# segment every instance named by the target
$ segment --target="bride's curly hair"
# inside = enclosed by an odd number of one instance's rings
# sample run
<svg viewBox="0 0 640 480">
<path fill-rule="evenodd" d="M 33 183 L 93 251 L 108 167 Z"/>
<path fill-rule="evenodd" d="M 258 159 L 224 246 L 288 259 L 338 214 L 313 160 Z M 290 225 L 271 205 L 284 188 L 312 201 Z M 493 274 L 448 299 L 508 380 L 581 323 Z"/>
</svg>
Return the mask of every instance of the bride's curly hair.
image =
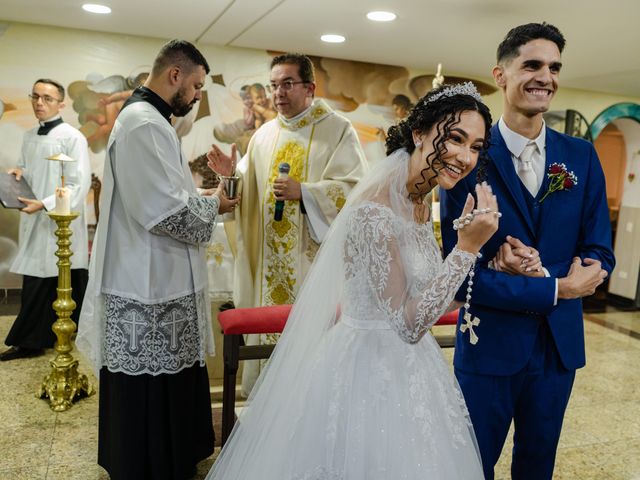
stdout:
<svg viewBox="0 0 640 480">
<path fill-rule="evenodd" d="M 430 132 L 432 128 L 436 128 L 437 133 L 432 144 L 433 150 L 425 159 L 427 165 L 421 172 L 422 181 L 417 182 L 415 186 L 418 191 L 432 179 L 438 177 L 440 169 L 443 165 L 442 158 L 447 152 L 446 141 L 449 137 L 451 129 L 458 125 L 462 113 L 468 111 L 476 111 L 482 116 L 485 123 L 485 141 L 479 156 L 476 177 L 478 182 L 484 181 L 486 177 L 487 154 L 492 118 L 488 107 L 483 103 L 472 96 L 463 94 L 458 94 L 450 96 L 444 95 L 434 100 L 430 100 L 451 85 L 444 85 L 429 92 L 417 102 L 406 119 L 389 128 L 386 141 L 386 150 L 387 156 L 399 149 L 404 148 L 410 155 L 415 148 L 412 132 L 417 131 L 425 133 Z M 432 173 L 431 178 L 426 178 L 430 169 Z"/>
</svg>

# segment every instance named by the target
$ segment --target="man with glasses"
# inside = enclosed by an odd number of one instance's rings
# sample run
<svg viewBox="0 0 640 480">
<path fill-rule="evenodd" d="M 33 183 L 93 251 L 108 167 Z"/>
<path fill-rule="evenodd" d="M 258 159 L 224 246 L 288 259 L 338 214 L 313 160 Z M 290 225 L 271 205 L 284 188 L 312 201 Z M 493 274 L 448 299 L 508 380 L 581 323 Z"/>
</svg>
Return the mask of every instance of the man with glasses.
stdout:
<svg viewBox="0 0 640 480">
<path fill-rule="evenodd" d="M 269 88 L 278 116 L 260 127 L 250 141 L 247 152 L 238 165 L 237 174 L 242 177 L 242 199 L 235 214 L 237 248 L 234 283 L 234 302 L 237 307 L 251 307 L 292 303 L 327 229 L 345 202 L 347 195 L 366 170 L 366 160 L 354 128 L 348 120 L 332 110 L 325 101 L 314 98 L 316 88 L 313 64 L 306 55 L 288 53 L 272 58 Z M 229 157 L 214 145 L 209 154 L 210 166 L 220 175 L 230 175 L 235 164 L 235 144 Z M 243 374 L 243 394 L 248 394 L 259 372 L 257 362 L 245 362 Z M 283 218 L 279 221 L 274 220 L 275 201 L 284 201 Z M 269 336 L 249 338 L 249 343 L 275 343 L 275 337 Z M 288 178 L 279 178 L 279 165 L 289 163 Z"/>
<path fill-rule="evenodd" d="M 78 306 L 71 317 L 77 322 L 87 282 L 88 254 L 88 244 L 85 214 L 85 199 L 90 187 L 90 168 L 86 138 L 77 129 L 64 122 L 60 114 L 64 106 L 65 91 L 61 83 L 48 79 L 39 79 L 35 83 L 29 96 L 39 126 L 25 133 L 18 165 L 9 171 L 18 181 L 23 176 L 31 187 L 37 199 L 19 198 L 25 205 L 20 221 L 19 248 L 18 253 L 11 267 L 11 271 L 23 275 L 23 282 L 20 311 L 5 341 L 10 348 L 0 354 L 0 361 L 36 356 L 43 353 L 43 349 L 53 347 L 55 338 L 51 328 L 56 316 L 52 304 L 56 298 L 58 273 L 56 251 L 55 223 L 45 214 L 55 207 L 55 190 L 59 185 L 61 177 L 61 163 L 45 160 L 49 156 L 64 153 L 76 161 L 67 163 L 64 169 L 65 185 L 71 192 L 71 210 L 80 212 L 80 216 L 71 223 L 73 252 L 71 276 L 73 291 L 72 296 Z"/>
</svg>

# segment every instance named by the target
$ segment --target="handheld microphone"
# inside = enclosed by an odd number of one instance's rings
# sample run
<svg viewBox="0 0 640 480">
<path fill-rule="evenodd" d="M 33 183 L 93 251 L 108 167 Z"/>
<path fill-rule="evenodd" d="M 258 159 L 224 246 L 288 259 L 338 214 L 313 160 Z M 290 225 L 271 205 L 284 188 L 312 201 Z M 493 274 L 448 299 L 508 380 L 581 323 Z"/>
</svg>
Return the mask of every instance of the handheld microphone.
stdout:
<svg viewBox="0 0 640 480">
<path fill-rule="evenodd" d="M 282 219 L 284 208 L 284 200 L 276 200 L 275 204 L 274 221 L 281 221 Z M 278 179 L 287 179 L 289 174 L 290 169 L 290 165 L 286 162 L 282 162 L 278 168 L 279 174 Z"/>
</svg>

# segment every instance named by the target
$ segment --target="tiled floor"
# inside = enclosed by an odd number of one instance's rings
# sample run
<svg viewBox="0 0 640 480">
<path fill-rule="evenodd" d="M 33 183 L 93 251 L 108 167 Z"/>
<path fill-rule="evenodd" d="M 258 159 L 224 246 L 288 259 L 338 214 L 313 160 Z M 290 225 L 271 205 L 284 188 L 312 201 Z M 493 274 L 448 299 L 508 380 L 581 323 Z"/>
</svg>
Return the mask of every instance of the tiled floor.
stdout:
<svg viewBox="0 0 640 480">
<path fill-rule="evenodd" d="M 578 372 L 562 435 L 556 466 L 555 479 L 612 480 L 640 480 L 640 338 L 631 332 L 640 332 L 640 312 L 615 312 L 587 315 L 586 327 L 588 365 Z M 51 412 L 46 401 L 35 398 L 34 393 L 49 369 L 48 360 L 52 354 L 43 357 L 0 363 L 0 480 L 81 480 L 108 479 L 107 474 L 96 464 L 97 438 L 97 395 L 81 400 L 65 413 Z M 509 479 L 509 442 L 498 465 L 496 479 Z M 0 339 L 4 339 L 12 321 L 12 316 L 0 317 Z M 203 479 L 214 459 L 210 458 L 200 464 L 197 479 Z M 84 363 L 79 369 L 95 380 Z M 452 351 L 447 350 L 445 354 L 450 360 Z"/>
<path fill-rule="evenodd" d="M 593 320 L 604 321 L 613 327 L 624 326 L 631 331 L 640 331 L 640 316 L 637 312 L 624 313 L 589 314 L 585 323 L 587 350 L 587 366 L 577 372 L 575 384 L 565 420 L 558 453 L 554 478 L 558 479 L 605 480 L 640 480 L 640 339 L 600 325 Z M 500 478 L 508 478 L 508 451 L 506 447 L 499 462 Z"/>
</svg>

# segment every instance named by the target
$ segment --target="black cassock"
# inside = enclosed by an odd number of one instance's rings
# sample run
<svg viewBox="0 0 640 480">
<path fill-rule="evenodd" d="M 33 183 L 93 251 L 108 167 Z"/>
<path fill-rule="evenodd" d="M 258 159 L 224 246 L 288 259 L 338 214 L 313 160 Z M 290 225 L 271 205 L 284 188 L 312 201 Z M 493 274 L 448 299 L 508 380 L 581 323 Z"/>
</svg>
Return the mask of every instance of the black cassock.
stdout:
<svg viewBox="0 0 640 480">
<path fill-rule="evenodd" d="M 28 349 L 34 349 L 53 348 L 56 338 L 52 330 L 52 326 L 57 317 L 52 305 L 57 296 L 58 277 L 41 278 L 32 276 L 24 275 L 21 296 L 21 308 L 5 340 L 5 344 L 9 346 L 16 346 Z M 71 269 L 72 297 L 77 306 L 70 318 L 77 323 L 87 284 L 88 269 Z"/>
<path fill-rule="evenodd" d="M 174 374 L 164 374 L 153 376 L 147 374 L 132 376 L 121 373 L 113 373 L 104 368 L 100 371 L 100 399 L 98 463 L 109 472 L 111 480 L 184 480 L 192 478 L 196 471 L 196 464 L 214 452 L 214 438 L 207 368 L 197 365 Z"/>
</svg>

